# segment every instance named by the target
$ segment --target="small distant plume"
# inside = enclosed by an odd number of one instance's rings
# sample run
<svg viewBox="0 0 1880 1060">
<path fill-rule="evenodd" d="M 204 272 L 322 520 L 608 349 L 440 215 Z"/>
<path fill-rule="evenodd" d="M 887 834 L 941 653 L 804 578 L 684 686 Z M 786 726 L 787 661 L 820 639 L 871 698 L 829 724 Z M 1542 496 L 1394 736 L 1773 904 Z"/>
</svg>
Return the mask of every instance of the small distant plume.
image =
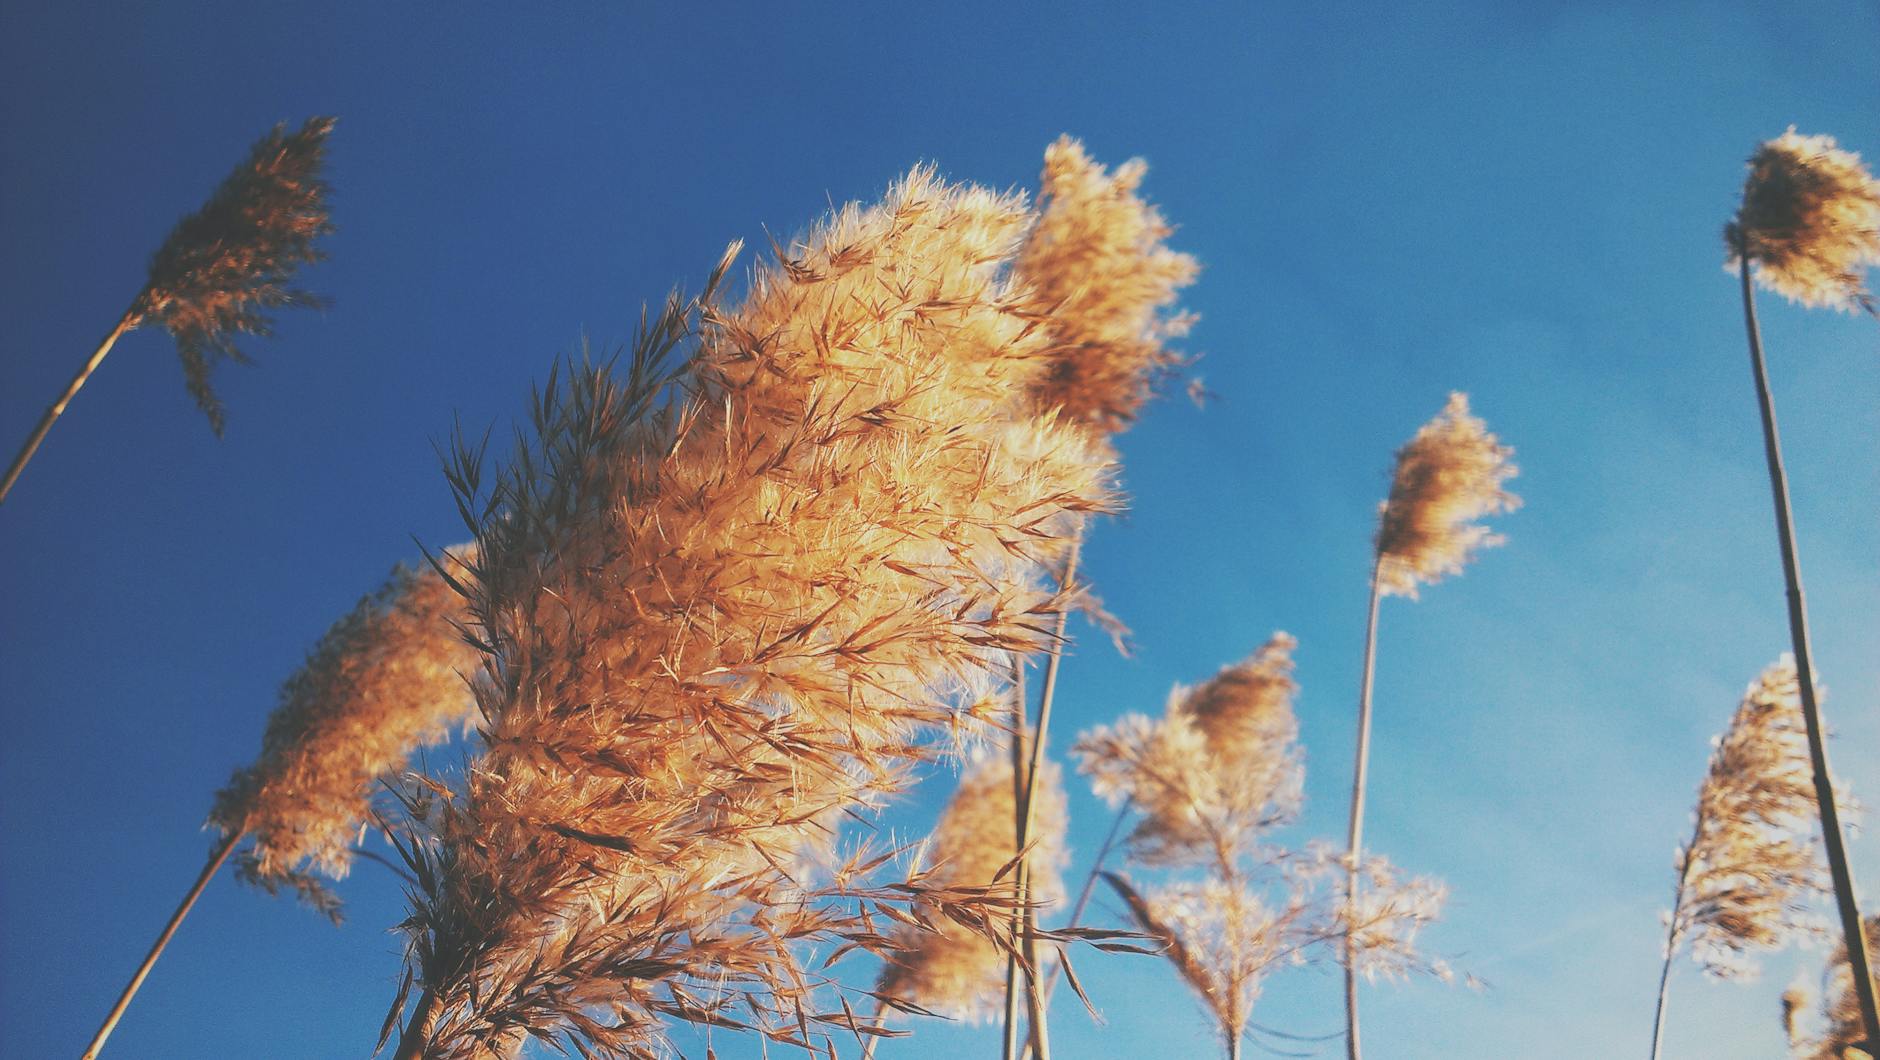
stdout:
<svg viewBox="0 0 1880 1060">
<path fill-rule="evenodd" d="M 1083 735 L 1074 748 L 1096 791 L 1116 805 L 1130 799 L 1143 815 L 1130 837 L 1130 855 L 1151 865 L 1230 859 L 1247 850 L 1259 832 L 1291 820 L 1301 807 L 1304 769 L 1293 702 L 1298 687 L 1292 677 L 1294 639 L 1281 631 L 1246 661 L 1227 667 L 1197 688 L 1175 687 L 1160 721 L 1133 714 Z"/>
<path fill-rule="evenodd" d="M 1136 194 L 1148 167 L 1140 160 L 1128 161 L 1110 173 L 1089 157 L 1078 141 L 1066 135 L 1047 149 L 1040 193 L 1041 212 L 1018 257 L 1014 273 L 1052 332 L 1048 369 L 1032 390 L 1041 408 L 1061 408 L 1067 417 L 1112 434 L 1130 424 L 1159 381 L 1184 360 L 1164 343 L 1187 332 L 1194 317 L 1171 310 L 1180 289 L 1192 283 L 1200 268 L 1193 257 L 1168 249 L 1164 242 L 1173 231 L 1157 210 Z"/>
<path fill-rule="evenodd" d="M 303 870 L 309 867 L 337 880 L 347 874 L 358 833 L 370 817 L 374 783 L 403 765 L 415 748 L 442 740 L 474 714 L 475 701 L 468 682 L 481 660 L 458 626 L 466 618 L 462 598 L 435 569 L 400 566 L 380 589 L 363 599 L 319 640 L 303 666 L 282 687 L 280 704 L 268 722 L 259 759 L 238 771 L 217 797 L 209 823 L 225 834 L 247 833 L 254 840 L 239 869 L 246 880 L 271 889 L 284 885 L 308 892 Z M 457 580 L 467 579 L 476 553 L 471 545 L 443 551 L 437 562 Z"/>
<path fill-rule="evenodd" d="M 235 343 L 240 334 L 268 335 L 271 325 L 266 311 L 282 307 L 318 307 L 324 301 L 291 285 L 298 266 L 321 259 L 314 240 L 332 231 L 326 200 L 328 188 L 319 177 L 327 137 L 336 120 L 317 116 L 291 134 L 279 125 L 252 147 L 249 158 L 230 174 L 202 208 L 181 221 L 151 259 L 146 286 L 132 306 L 133 326 L 155 322 L 168 330 L 176 342 L 190 392 L 219 436 L 224 426 L 223 406 L 209 383 L 210 368 L 218 359 L 248 360 Z"/>
<path fill-rule="evenodd" d="M 1845 945 L 1837 945 L 1823 975 L 1824 986 L 1817 1020 L 1818 1032 L 1810 1034 L 1806 1029 L 1797 1030 L 1792 1021 L 1789 994 L 1784 995 L 1784 1023 L 1789 1027 L 1792 1055 L 1797 1060 L 1867 1060 L 1869 1054 L 1858 1047 L 1866 1037 L 1860 1007 L 1848 961 Z M 1880 915 L 1866 918 L 1864 929 L 1869 950 L 1880 950 Z M 1800 991 L 1792 991 L 1798 995 L 1796 1006 L 1805 1003 L 1806 995 Z M 1876 978 L 1876 987 L 1880 989 L 1880 978 Z"/>
<path fill-rule="evenodd" d="M 1677 863 L 1679 881 L 1669 938 L 1670 949 L 1688 942 L 1693 957 L 1711 975 L 1724 979 L 1747 978 L 1756 972 L 1750 953 L 1778 948 L 1797 938 L 1814 936 L 1822 930 L 1809 905 L 1830 887 L 1815 842 L 1815 799 L 1794 663 L 1786 654 L 1760 674 L 1744 696 L 1727 731 L 1720 737 L 1698 794 L 1693 841 L 1680 852 Z"/>
<path fill-rule="evenodd" d="M 1482 420 L 1470 415 L 1467 395 L 1455 391 L 1442 411 L 1398 451 L 1390 496 L 1382 508 L 1376 543 L 1382 592 L 1415 597 L 1418 585 L 1431 584 L 1462 570 L 1479 548 L 1500 544 L 1501 538 L 1474 520 L 1518 507 L 1519 498 L 1503 489 L 1503 483 L 1518 472 L 1511 460 L 1514 450 L 1501 445 Z"/>
<path fill-rule="evenodd" d="M 1798 135 L 1792 125 L 1781 137 L 1763 143 L 1748 161 L 1749 174 L 1738 213 L 1725 229 L 1727 268 L 1742 268 L 1744 256 L 1756 264 L 1755 277 L 1762 286 L 1806 307 L 1825 306 L 1844 311 L 1876 311 L 1875 301 L 1863 282 L 1865 269 L 1880 263 L 1880 184 L 1864 166 L 1858 154 L 1840 149 L 1832 137 Z"/>
<path fill-rule="evenodd" d="M 898 950 L 888 955 L 876 991 L 947 1017 L 977 1022 L 995 1015 L 1003 992 L 1006 953 L 982 933 L 940 917 L 927 926 L 903 925 L 893 936 Z M 1008 874 L 1016 852 L 1013 841 L 1014 788 L 1010 762 L 994 755 L 969 765 L 925 852 L 932 881 L 951 887 L 990 887 L 1003 872 Z M 1031 902 L 1046 907 L 1063 900 L 1062 870 L 1066 861 L 1064 842 L 1067 821 L 1066 800 L 1055 764 L 1046 762 L 1032 826 L 1033 845 L 1028 856 Z"/>
</svg>

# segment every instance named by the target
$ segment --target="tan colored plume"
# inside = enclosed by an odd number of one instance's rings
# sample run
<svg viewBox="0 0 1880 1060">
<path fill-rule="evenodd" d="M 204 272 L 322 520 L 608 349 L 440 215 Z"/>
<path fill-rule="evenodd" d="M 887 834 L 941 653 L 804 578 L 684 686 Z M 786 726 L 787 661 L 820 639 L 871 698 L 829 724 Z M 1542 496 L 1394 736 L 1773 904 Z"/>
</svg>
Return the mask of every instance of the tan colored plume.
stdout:
<svg viewBox="0 0 1880 1060">
<path fill-rule="evenodd" d="M 1382 592 L 1415 597 L 1419 585 L 1432 584 L 1463 569 L 1478 549 L 1501 543 L 1501 538 L 1475 520 L 1518 507 L 1519 498 L 1503 489 L 1503 483 L 1518 472 L 1511 462 L 1513 450 L 1500 444 L 1482 420 L 1471 415 L 1466 393 L 1454 392 L 1442 411 L 1398 451 L 1389 498 L 1382 507 L 1376 543 Z"/>
<path fill-rule="evenodd" d="M 1727 268 L 1739 269 L 1745 256 L 1756 265 L 1754 276 L 1762 286 L 1804 306 L 1875 312 L 1875 301 L 1863 282 L 1865 270 L 1880 263 L 1880 183 L 1864 166 L 1858 154 L 1840 149 L 1832 137 L 1798 135 L 1792 125 L 1783 135 L 1762 144 L 1748 162 L 1749 173 L 1738 213 L 1725 229 Z"/>
</svg>

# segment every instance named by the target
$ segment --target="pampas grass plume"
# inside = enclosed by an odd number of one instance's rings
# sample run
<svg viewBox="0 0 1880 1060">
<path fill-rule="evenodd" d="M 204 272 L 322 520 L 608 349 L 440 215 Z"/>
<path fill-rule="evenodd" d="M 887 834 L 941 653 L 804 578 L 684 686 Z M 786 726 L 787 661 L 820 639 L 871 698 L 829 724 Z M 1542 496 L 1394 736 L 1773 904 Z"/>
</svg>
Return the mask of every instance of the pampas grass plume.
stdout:
<svg viewBox="0 0 1880 1060">
<path fill-rule="evenodd" d="M 1743 268 L 1743 256 L 1756 264 L 1755 277 L 1762 286 L 1806 307 L 1824 306 L 1844 311 L 1876 311 L 1873 297 L 1864 284 L 1864 271 L 1880 262 L 1880 184 L 1863 164 L 1858 154 L 1841 149 L 1829 135 L 1800 136 L 1792 126 L 1782 135 L 1761 145 L 1748 161 L 1749 172 L 1738 213 L 1725 229 L 1728 268 Z"/>
<path fill-rule="evenodd" d="M 1500 543 L 1500 538 L 1475 520 L 1519 507 L 1519 498 L 1503 489 L 1503 483 L 1517 473 L 1510 448 L 1501 445 L 1482 420 L 1471 415 L 1466 393 L 1454 392 L 1443 410 L 1398 451 L 1389 497 L 1382 509 L 1376 541 L 1381 586 L 1384 593 L 1416 597 L 1418 585 L 1432 584 L 1463 569 L 1478 549 Z"/>
</svg>

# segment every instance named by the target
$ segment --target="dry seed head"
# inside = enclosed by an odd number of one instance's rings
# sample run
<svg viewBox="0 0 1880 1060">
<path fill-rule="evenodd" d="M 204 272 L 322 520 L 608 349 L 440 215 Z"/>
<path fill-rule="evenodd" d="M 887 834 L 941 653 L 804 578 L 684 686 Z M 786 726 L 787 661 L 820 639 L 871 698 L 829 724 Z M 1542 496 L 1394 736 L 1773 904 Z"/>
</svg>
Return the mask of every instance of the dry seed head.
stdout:
<svg viewBox="0 0 1880 1060">
<path fill-rule="evenodd" d="M 1179 289 L 1191 284 L 1200 268 L 1193 257 L 1167 249 L 1165 241 L 1173 229 L 1137 193 L 1147 166 L 1140 160 L 1129 161 L 1110 173 L 1088 156 L 1079 142 L 1066 135 L 1047 149 L 1040 191 L 1041 212 L 1015 264 L 1017 276 L 1027 286 L 1036 311 L 1048 317 L 1053 345 L 1046 374 L 1035 385 L 1034 396 L 1041 407 L 1061 407 L 1069 417 L 1109 434 L 1127 427 L 1159 381 L 1184 360 L 1164 343 L 1187 332 L 1193 317 L 1172 311 Z"/>
<path fill-rule="evenodd" d="M 1098 793 L 1115 804 L 1131 799 L 1143 815 L 1128 840 L 1133 857 L 1152 864 L 1230 861 L 1253 848 L 1260 833 L 1291 820 L 1302 806 L 1304 769 L 1293 702 L 1298 687 L 1292 677 L 1294 639 L 1284 632 L 1275 634 L 1257 653 L 1191 690 L 1176 686 L 1161 721 L 1131 714 L 1113 726 L 1098 728 L 1080 738 L 1074 749 Z"/>
<path fill-rule="evenodd" d="M 1755 975 L 1754 951 L 1776 949 L 1791 941 L 1820 934 L 1812 903 L 1829 888 L 1815 843 L 1816 806 L 1794 661 L 1786 654 L 1751 683 L 1726 732 L 1719 739 L 1697 799 L 1695 841 L 1678 855 L 1679 885 L 1672 928 L 1672 946 L 1689 941 L 1692 957 L 1718 978 L 1745 978 Z"/>
<path fill-rule="evenodd" d="M 459 791 L 440 805 L 424 855 L 429 882 L 408 925 L 415 971 L 442 1006 L 427 1056 L 465 1058 L 514 1028 L 575 1036 L 605 1056 L 641 1055 L 661 1048 L 666 1019 L 700 1021 L 724 1005 L 777 1041 L 794 1040 L 803 1021 L 827 1022 L 809 1000 L 826 973 L 802 962 L 800 940 L 843 938 L 879 951 L 887 940 L 851 902 L 865 870 L 839 866 L 840 902 L 792 874 L 807 828 L 860 801 L 896 791 L 957 725 L 1010 653 L 1040 650 L 1058 600 L 1035 576 L 1065 550 L 1077 518 L 1108 506 L 1109 460 L 1081 426 L 1037 412 L 1028 397 L 1050 347 L 1006 275 L 1031 218 L 1020 199 L 940 182 L 917 169 L 875 207 L 844 207 L 755 272 L 741 306 L 676 302 L 648 325 L 623 379 L 585 368 L 537 404 L 535 443 L 503 474 L 500 505 L 476 525 L 481 554 L 471 608 L 492 649 L 491 680 L 479 683 L 488 750 Z M 913 893 L 954 923 L 993 931 L 984 888 L 941 891 L 921 881 Z M 698 344 L 666 405 L 656 360 L 697 334 Z M 468 458 L 455 475 L 470 512 L 483 511 Z"/>
<path fill-rule="evenodd" d="M 976 1022 L 994 1016 L 1002 995 L 1006 953 L 978 931 L 943 918 L 935 918 L 931 929 L 902 924 L 895 933 L 896 950 L 887 956 L 876 990 L 948 1017 Z M 1011 764 L 995 754 L 969 764 L 925 851 L 935 881 L 950 886 L 989 887 L 1017 854 L 1014 839 L 1014 790 Z M 1043 763 L 1043 788 L 1039 789 L 1033 826 L 1036 843 L 1029 856 L 1032 901 L 1046 907 L 1063 901 L 1062 872 L 1068 858 L 1064 845 L 1067 825 L 1066 799 L 1055 763 Z"/>
<path fill-rule="evenodd" d="M 1503 489 L 1503 483 L 1517 473 L 1511 448 L 1501 445 L 1482 420 L 1470 415 L 1467 395 L 1455 391 L 1442 411 L 1398 451 L 1389 498 L 1382 507 L 1376 542 L 1380 586 L 1385 593 L 1415 597 L 1419 584 L 1432 584 L 1463 569 L 1477 549 L 1501 543 L 1501 538 L 1475 520 L 1519 507 L 1519 498 Z"/>
<path fill-rule="evenodd" d="M 1874 298 L 1864 285 L 1864 271 L 1880 262 L 1880 182 L 1865 168 L 1858 154 L 1840 149 L 1831 136 L 1799 136 L 1792 125 L 1781 137 L 1763 143 L 1748 161 L 1749 174 L 1738 213 L 1725 229 L 1727 268 L 1738 269 L 1744 256 L 1756 264 L 1755 277 L 1762 286 L 1804 306 L 1875 312 Z"/>
<path fill-rule="evenodd" d="M 400 566 L 379 590 L 367 597 L 323 635 L 300 670 L 282 685 L 279 705 L 268 722 L 259 759 L 237 772 L 218 796 L 208 821 L 225 834 L 245 832 L 254 838 L 248 873 L 256 883 L 287 882 L 308 866 L 336 879 L 345 876 L 351 861 L 350 848 L 370 812 L 375 782 L 401 767 L 415 748 L 442 740 L 472 715 L 475 702 L 467 682 L 481 661 L 457 624 L 465 618 L 461 596 L 432 567 L 416 570 Z M 445 551 L 438 561 L 459 582 L 468 578 L 475 549 L 462 546 Z"/>
<path fill-rule="evenodd" d="M 1805 1031 L 1791 1031 L 1791 1055 L 1800 1060 L 1867 1060 L 1868 1054 L 1855 1047 L 1866 1038 L 1859 1002 L 1844 944 L 1837 944 L 1824 973 L 1823 988 L 1817 1021 L 1820 1031 L 1812 1036 Z M 1869 916 L 1863 925 L 1870 951 L 1880 951 L 1880 916 Z M 1788 998 L 1785 994 L 1785 1021 L 1789 1016 L 1787 1010 Z"/>
<path fill-rule="evenodd" d="M 278 125 L 252 147 L 249 158 L 228 175 L 202 208 L 181 220 L 151 260 L 146 285 L 129 311 L 130 326 L 156 322 L 172 333 L 191 393 L 219 436 L 224 424 L 223 408 L 208 380 L 212 364 L 219 359 L 247 360 L 234 342 L 242 334 L 269 335 L 268 309 L 321 305 L 321 300 L 291 285 L 298 266 L 321 259 L 315 240 L 333 230 L 328 217 L 327 187 L 320 178 L 325 141 L 336 120 L 317 116 L 291 134 Z"/>
</svg>

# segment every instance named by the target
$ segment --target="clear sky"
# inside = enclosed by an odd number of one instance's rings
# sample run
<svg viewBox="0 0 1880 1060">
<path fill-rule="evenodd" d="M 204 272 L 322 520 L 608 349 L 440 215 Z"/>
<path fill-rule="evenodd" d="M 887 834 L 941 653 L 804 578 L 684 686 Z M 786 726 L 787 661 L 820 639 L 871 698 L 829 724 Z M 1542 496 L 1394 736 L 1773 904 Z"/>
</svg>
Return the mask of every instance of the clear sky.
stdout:
<svg viewBox="0 0 1880 1060">
<path fill-rule="evenodd" d="M 493 6 L 12 3 L 0 8 L 1 443 L 9 453 L 140 285 L 147 256 L 269 125 L 336 113 L 329 163 L 338 233 L 306 280 L 336 307 L 282 316 L 278 338 L 249 346 L 259 364 L 217 374 L 230 425 L 219 443 L 189 401 L 167 336 L 137 332 L 122 342 L 55 429 L 0 516 L 0 1054 L 74 1056 L 201 861 L 210 793 L 254 754 L 277 687 L 315 638 L 398 560 L 463 536 L 431 446 L 453 423 L 508 425 L 558 352 L 627 338 L 642 301 L 702 278 L 728 239 L 795 231 L 832 201 L 871 197 L 916 161 L 995 187 L 1034 186 L 1042 148 L 1068 130 L 1103 160 L 1149 159 L 1148 188 L 1206 270 L 1186 301 L 1203 318 L 1189 343 L 1216 404 L 1161 401 L 1123 441 L 1132 511 L 1095 530 L 1087 569 L 1140 646 L 1124 660 L 1087 629 L 1065 669 L 1057 744 L 1244 655 L 1278 628 L 1297 634 L 1310 806 L 1290 839 L 1342 836 L 1371 530 L 1395 448 L 1457 388 L 1518 453 L 1524 509 L 1499 521 L 1509 539 L 1458 579 L 1383 608 L 1368 841 L 1374 849 L 1451 885 L 1447 916 L 1425 941 L 1488 984 L 1479 991 L 1424 982 L 1366 992 L 1366 1042 L 1372 1058 L 1586 1058 L 1644 1053 L 1672 866 L 1708 749 L 1748 681 L 1789 643 L 1735 284 L 1721 269 L 1720 234 L 1753 146 L 1793 124 L 1880 160 L 1880 16 L 1870 3 L 1549 3 L 1026 5 L 553 5 L 550 15 L 496 17 Z M 298 907 L 217 880 L 117 1033 L 108 1056 L 364 1057 L 398 980 L 401 897 L 390 874 L 364 863 L 344 886 L 351 919 L 336 931 Z M 1839 773 L 1858 793 L 1880 797 L 1880 330 L 1874 320 L 1792 309 L 1762 300 Z M 1207 1056 L 1214 1040 L 1163 962 L 1087 954 L 1078 965 L 1107 1025 L 1061 997 L 1053 1032 L 1062 1056 Z M 1778 955 L 1757 984 L 1710 984 L 1687 962 L 1673 981 L 1666 1056 L 1778 1056 L 1778 993 L 1817 953 Z M 1309 968 L 1274 976 L 1255 1021 L 1305 1035 L 1340 1027 L 1338 978 Z M 882 1058 L 990 1055 L 994 1031 L 927 1024 Z M 1087 866 L 1109 814 L 1073 781 L 1075 871 Z M 951 784 L 940 776 L 891 819 L 922 831 Z M 1855 840 L 1856 874 L 1880 897 L 1880 841 Z M 757 1056 L 756 1046 L 719 1037 L 721 1057 Z"/>
</svg>

